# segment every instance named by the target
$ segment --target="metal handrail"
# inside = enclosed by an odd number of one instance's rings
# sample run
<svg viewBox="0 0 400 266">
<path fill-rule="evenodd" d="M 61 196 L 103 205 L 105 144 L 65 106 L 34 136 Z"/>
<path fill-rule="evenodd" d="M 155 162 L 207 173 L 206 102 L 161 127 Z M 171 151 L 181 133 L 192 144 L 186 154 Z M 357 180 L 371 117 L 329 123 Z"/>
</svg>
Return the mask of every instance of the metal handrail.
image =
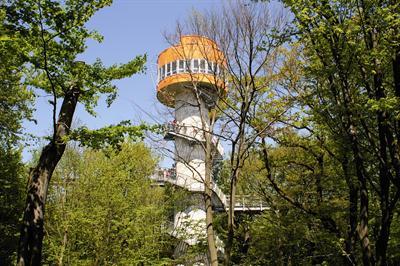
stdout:
<svg viewBox="0 0 400 266">
<path fill-rule="evenodd" d="M 262 198 L 248 195 L 235 195 L 235 202 L 234 209 L 245 211 L 246 210 L 257 210 L 261 211 L 269 209 L 267 202 L 263 201 Z M 157 182 L 167 182 L 176 185 L 181 186 L 177 181 L 176 176 L 176 172 L 174 168 L 164 168 L 166 169 L 159 168 L 150 178 Z M 225 211 L 229 210 L 230 197 L 224 194 L 222 190 L 218 186 L 214 181 L 211 188 L 220 200 Z"/>
<path fill-rule="evenodd" d="M 240 208 L 244 210 L 247 209 L 256 209 L 256 208 L 261 210 L 268 209 L 268 205 L 266 201 L 264 201 L 259 197 L 255 197 L 247 195 L 236 195 L 235 198 L 235 203 L 234 207 L 236 208 Z M 227 203 L 229 204 L 230 198 L 229 196 L 226 196 Z M 229 208 L 229 207 L 230 206 L 226 207 Z"/>
</svg>

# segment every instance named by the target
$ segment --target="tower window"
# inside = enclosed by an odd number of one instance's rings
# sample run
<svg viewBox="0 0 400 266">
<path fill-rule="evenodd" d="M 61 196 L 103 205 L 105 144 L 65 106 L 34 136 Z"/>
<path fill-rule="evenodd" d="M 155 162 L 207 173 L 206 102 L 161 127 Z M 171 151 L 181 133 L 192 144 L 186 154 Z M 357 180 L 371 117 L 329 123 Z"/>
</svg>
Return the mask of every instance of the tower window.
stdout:
<svg viewBox="0 0 400 266">
<path fill-rule="evenodd" d="M 192 71 L 195 73 L 198 73 L 199 71 L 199 60 L 197 59 L 193 59 L 193 67 Z"/>
<path fill-rule="evenodd" d="M 166 75 L 166 77 L 171 75 L 171 66 L 169 62 L 166 66 L 167 66 Z"/>
<path fill-rule="evenodd" d="M 158 71 L 158 80 L 160 81 L 164 79 L 165 72 L 164 67 L 164 66 L 163 66 L 159 68 Z"/>
<path fill-rule="evenodd" d="M 213 74 L 213 64 L 215 63 L 211 62 L 208 62 L 207 67 L 207 73 L 212 74 Z"/>
<path fill-rule="evenodd" d="M 178 73 L 182 73 L 185 72 L 185 61 L 183 60 L 179 60 L 178 63 Z"/>
<path fill-rule="evenodd" d="M 177 72 L 177 63 L 178 62 L 174 61 L 170 64 L 172 65 L 171 70 L 172 74 L 176 74 Z"/>
<path fill-rule="evenodd" d="M 191 73 L 192 72 L 191 61 L 192 60 L 186 60 L 185 68 L 186 68 L 185 72 Z"/>
<path fill-rule="evenodd" d="M 165 77 L 165 65 L 161 67 L 161 79 L 164 79 Z"/>
<path fill-rule="evenodd" d="M 200 62 L 200 66 L 199 70 L 201 70 L 198 72 L 205 73 L 206 71 L 206 61 L 203 59 L 201 59 Z"/>
</svg>

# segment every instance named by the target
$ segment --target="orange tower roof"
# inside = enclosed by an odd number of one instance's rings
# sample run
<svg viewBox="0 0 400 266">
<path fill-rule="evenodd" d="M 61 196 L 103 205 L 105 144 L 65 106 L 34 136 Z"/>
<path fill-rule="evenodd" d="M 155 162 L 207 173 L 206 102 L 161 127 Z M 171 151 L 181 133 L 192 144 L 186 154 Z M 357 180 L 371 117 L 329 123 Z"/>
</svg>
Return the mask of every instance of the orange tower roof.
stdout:
<svg viewBox="0 0 400 266">
<path fill-rule="evenodd" d="M 161 103 L 171 107 L 174 106 L 174 96 L 176 92 L 190 86 L 200 86 L 208 89 L 214 93 L 225 92 L 225 84 L 223 76 L 223 70 L 226 64 L 225 58 L 223 54 L 219 49 L 214 41 L 206 37 L 195 35 L 187 35 L 181 37 L 179 44 L 168 48 L 161 52 L 158 57 L 158 74 L 157 97 Z"/>
</svg>

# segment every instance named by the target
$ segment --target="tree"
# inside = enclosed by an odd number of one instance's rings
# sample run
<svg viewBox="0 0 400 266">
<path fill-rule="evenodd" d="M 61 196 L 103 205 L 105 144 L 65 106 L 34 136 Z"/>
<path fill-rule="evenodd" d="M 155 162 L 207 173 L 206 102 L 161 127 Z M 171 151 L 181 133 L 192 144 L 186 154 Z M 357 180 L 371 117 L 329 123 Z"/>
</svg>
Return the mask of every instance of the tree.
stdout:
<svg viewBox="0 0 400 266">
<path fill-rule="evenodd" d="M 153 172 L 156 162 L 152 156 L 149 149 L 142 144 L 123 143 L 120 150 L 108 149 L 97 151 L 88 149 L 81 151 L 71 148 L 66 150 L 65 155 L 54 173 L 53 185 L 48 196 L 47 215 L 44 260 L 50 264 L 67 265 L 112 264 L 131 265 L 167 263 L 168 247 L 167 221 L 166 200 L 163 189 L 151 184 L 149 177 Z"/>
<path fill-rule="evenodd" d="M 399 126 L 398 115 L 399 79 L 399 49 L 400 45 L 398 32 L 399 14 L 398 4 L 394 1 L 338 1 L 334 2 L 320 1 L 283 1 L 294 14 L 297 36 L 304 48 L 305 63 L 303 86 L 299 86 L 297 91 L 301 97 L 302 104 L 310 110 L 311 119 L 334 144 L 335 154 L 343 172 L 343 178 L 347 181 L 349 202 L 349 230 L 346 251 L 354 258 L 355 248 L 352 239 L 357 238 L 360 244 L 363 264 L 368 265 L 374 264 L 387 265 L 387 249 L 393 215 L 400 197 L 399 182 Z M 370 222 L 371 218 L 376 219 L 374 234 L 371 239 Z M 375 200 L 379 201 L 379 207 L 375 209 Z M 371 249 L 375 239 L 375 252 Z"/>
<path fill-rule="evenodd" d="M 259 225 L 268 226 L 275 242 L 274 248 L 283 262 L 293 261 L 313 264 L 326 262 L 344 264 L 349 263 L 349 259 L 344 251 L 343 242 L 346 230 L 346 207 L 347 203 L 345 190 L 346 184 L 342 176 L 341 169 L 337 169 L 336 160 L 329 155 L 327 151 L 320 147 L 320 142 L 312 135 L 302 135 L 294 133 L 291 127 L 284 127 L 277 130 L 271 137 L 276 140 L 278 145 L 274 146 L 263 144 L 259 152 L 259 159 L 264 163 L 262 170 L 267 179 L 257 183 L 260 191 L 265 197 L 272 211 L 266 213 L 258 220 Z M 271 225 L 272 221 L 277 221 Z"/>
<path fill-rule="evenodd" d="M 23 119 L 29 119 L 31 116 L 31 110 L 30 105 L 32 98 L 32 94 L 22 83 L 22 71 L 24 62 L 24 55 L 26 51 L 26 46 L 21 35 L 6 28 L 4 24 L 5 18 L 5 10 L 1 7 L 0 16 L 0 60 L 2 64 L 0 71 L 0 114 L 0 200 L 1 204 L 0 213 L 0 235 L 2 236 L 0 240 L 0 261 L 5 264 L 12 264 L 13 257 L 15 256 L 19 218 L 23 208 L 23 195 L 25 183 L 22 177 L 25 170 L 21 160 L 21 149 L 19 147 L 22 135 L 21 130 L 21 124 Z"/>
<path fill-rule="evenodd" d="M 64 153 L 66 145 L 66 141 L 77 104 L 79 102 L 85 105 L 87 111 L 93 113 L 93 109 L 100 95 L 107 95 L 107 101 L 110 105 L 117 95 L 117 88 L 112 84 L 112 80 L 125 78 L 143 69 L 145 56 L 139 56 L 125 64 L 106 67 L 98 60 L 92 64 L 76 61 L 77 56 L 85 51 L 87 38 L 101 40 L 100 35 L 87 29 L 84 25 L 96 11 L 105 6 L 110 5 L 111 1 L 106 0 L 78 1 L 73 0 L 69 1 L 13 1 L 5 3 L 6 14 L 5 25 L 14 32 L 21 32 L 30 44 L 26 67 L 30 70 L 28 75 L 24 77 L 26 84 L 34 88 L 42 90 L 52 95 L 50 103 L 53 107 L 52 117 L 53 123 L 53 131 L 48 144 L 43 149 L 37 165 L 30 172 L 26 205 L 23 218 L 18 253 L 18 265 L 30 264 L 37 265 L 41 263 L 41 258 L 45 204 L 49 184 L 53 171 Z M 58 106 L 58 99 L 62 99 L 62 104 Z M 60 108 L 58 118 L 56 114 L 58 107 Z"/>
<path fill-rule="evenodd" d="M 230 159 L 229 190 L 228 232 L 225 247 L 225 265 L 231 265 L 231 250 L 234 240 L 235 218 L 234 208 L 238 181 L 241 177 L 241 170 L 249 154 L 249 150 L 269 126 L 255 130 L 255 118 L 261 105 L 262 100 L 270 97 L 268 89 L 279 66 L 277 62 L 280 46 L 285 42 L 286 21 L 283 15 L 272 16 L 268 11 L 269 7 L 262 4 L 252 4 L 244 5 L 238 2 L 225 5 L 221 17 L 220 11 L 205 13 L 194 12 L 187 22 L 187 30 L 191 33 L 206 36 L 215 41 L 227 59 L 224 68 L 225 77 L 229 84 L 227 88 L 227 95 L 220 95 L 216 108 L 217 112 L 216 128 L 222 130 L 212 133 L 227 143 L 231 148 L 229 155 Z"/>
<path fill-rule="evenodd" d="M 0 232 L 1 236 L 0 245 L 0 261 L 5 264 L 8 265 L 12 264 L 15 259 L 16 251 L 17 247 L 19 226 L 18 226 L 24 203 L 24 193 L 25 183 L 22 177 L 25 173 L 25 169 L 21 161 L 20 150 L 6 150 L 0 149 L 0 200 L 2 203 L 0 210 Z"/>
<path fill-rule="evenodd" d="M 260 215 L 248 216 L 243 215 L 236 216 L 236 223 L 240 222 L 235 231 L 232 260 L 236 264 L 274 265 L 299 264 L 321 264 L 325 262 L 343 264 L 349 261 L 344 255 L 343 239 L 346 234 L 346 183 L 341 177 L 341 171 L 337 168 L 336 161 L 327 152 L 320 148 L 319 143 L 313 136 L 295 133 L 291 127 L 284 127 L 281 123 L 279 128 L 271 129 L 265 134 L 277 142 L 268 140 L 269 144 L 264 148 L 262 143 L 254 145 L 242 169 L 243 176 L 237 184 L 239 193 L 250 195 L 259 195 L 269 208 Z M 268 122 L 271 115 L 266 111 L 265 116 Z M 285 121 L 282 115 L 279 120 Z"/>
</svg>

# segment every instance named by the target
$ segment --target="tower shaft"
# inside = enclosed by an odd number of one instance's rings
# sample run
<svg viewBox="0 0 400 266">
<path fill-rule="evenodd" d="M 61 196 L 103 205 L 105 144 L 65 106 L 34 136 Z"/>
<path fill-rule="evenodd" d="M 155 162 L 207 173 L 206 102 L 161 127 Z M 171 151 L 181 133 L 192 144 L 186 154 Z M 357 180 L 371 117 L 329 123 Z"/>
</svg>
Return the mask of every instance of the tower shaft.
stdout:
<svg viewBox="0 0 400 266">
<path fill-rule="evenodd" d="M 175 116 L 176 120 L 178 137 L 175 139 L 176 163 L 177 182 L 181 185 L 185 187 L 190 191 L 195 191 L 204 192 L 204 187 L 205 165 L 204 132 L 209 130 L 209 123 L 208 110 L 204 102 L 200 97 L 196 97 L 196 88 L 189 88 L 178 93 L 175 98 L 176 103 L 175 108 Z"/>
</svg>

